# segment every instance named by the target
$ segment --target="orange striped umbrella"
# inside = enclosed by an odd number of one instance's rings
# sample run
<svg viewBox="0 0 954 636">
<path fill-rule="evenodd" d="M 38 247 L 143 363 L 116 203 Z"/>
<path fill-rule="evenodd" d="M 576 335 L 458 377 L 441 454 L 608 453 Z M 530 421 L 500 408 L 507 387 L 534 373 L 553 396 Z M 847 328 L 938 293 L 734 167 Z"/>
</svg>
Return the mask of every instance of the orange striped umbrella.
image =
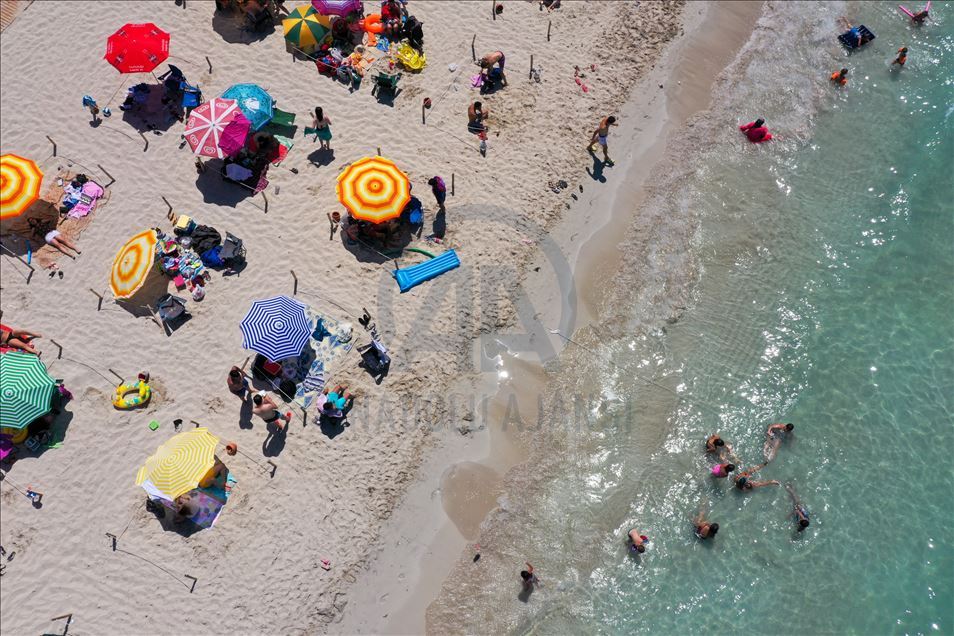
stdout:
<svg viewBox="0 0 954 636">
<path fill-rule="evenodd" d="M 380 156 L 363 158 L 353 163 L 339 174 L 336 188 L 339 200 L 351 213 L 355 218 L 377 223 L 398 217 L 410 199 L 410 186 L 408 178 L 393 162 Z"/>
<path fill-rule="evenodd" d="M 12 154 L 7 154 L 0 157 L 0 191 L 3 195 L 0 199 L 0 219 L 12 218 L 18 216 L 38 199 L 43 175 L 34 162 Z"/>
<path fill-rule="evenodd" d="M 116 298 L 127 298 L 133 295 L 143 285 L 155 262 L 157 239 L 155 230 L 149 229 L 134 236 L 126 243 L 117 255 L 112 266 L 110 278 L 110 287 Z"/>
</svg>

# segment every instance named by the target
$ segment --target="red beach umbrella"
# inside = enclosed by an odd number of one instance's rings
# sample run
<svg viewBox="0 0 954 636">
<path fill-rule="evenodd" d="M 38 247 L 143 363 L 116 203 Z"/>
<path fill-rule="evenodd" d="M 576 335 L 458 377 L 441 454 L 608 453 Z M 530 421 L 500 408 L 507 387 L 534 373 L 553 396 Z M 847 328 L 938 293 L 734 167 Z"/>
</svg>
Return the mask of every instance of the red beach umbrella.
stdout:
<svg viewBox="0 0 954 636">
<path fill-rule="evenodd" d="M 143 24 L 126 24 L 108 38 L 105 58 L 122 73 L 150 72 L 167 59 L 169 54 L 170 35 L 152 23 Z"/>
</svg>

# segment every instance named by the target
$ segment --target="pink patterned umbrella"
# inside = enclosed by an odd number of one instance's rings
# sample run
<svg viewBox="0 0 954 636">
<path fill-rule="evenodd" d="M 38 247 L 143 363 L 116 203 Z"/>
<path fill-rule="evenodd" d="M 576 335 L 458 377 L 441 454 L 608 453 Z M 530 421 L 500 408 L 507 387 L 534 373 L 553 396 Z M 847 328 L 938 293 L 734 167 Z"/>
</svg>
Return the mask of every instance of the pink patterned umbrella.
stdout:
<svg viewBox="0 0 954 636">
<path fill-rule="evenodd" d="M 353 12 L 359 12 L 363 10 L 363 4 L 362 0 L 312 0 L 312 5 L 319 15 L 332 15 L 345 16 Z"/>
<path fill-rule="evenodd" d="M 236 153 L 243 147 L 251 125 L 249 121 L 242 113 L 236 101 L 231 99 L 215 98 L 193 109 L 186 125 L 184 134 L 195 155 L 219 158 Z"/>
</svg>

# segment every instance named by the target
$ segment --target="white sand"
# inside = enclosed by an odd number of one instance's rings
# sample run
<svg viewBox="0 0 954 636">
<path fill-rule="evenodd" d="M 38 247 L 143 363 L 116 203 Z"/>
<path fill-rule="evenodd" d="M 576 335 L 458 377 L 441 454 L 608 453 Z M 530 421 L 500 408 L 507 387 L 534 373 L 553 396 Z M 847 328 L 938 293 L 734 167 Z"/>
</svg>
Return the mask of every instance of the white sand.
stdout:
<svg viewBox="0 0 954 636">
<path fill-rule="evenodd" d="M 188 1 L 185 10 L 171 2 L 37 2 L 22 13 L 0 38 L 2 149 L 35 159 L 49 176 L 62 166 L 101 179 L 100 164 L 116 179 L 109 198 L 79 239 L 83 253 L 76 262 L 61 258 L 62 281 L 38 270 L 27 286 L 24 265 L 4 255 L 0 261 L 4 323 L 43 332 L 43 359 L 74 393 L 64 447 L 16 462 L 2 485 L 0 542 L 8 553 L 0 609 L 4 634 L 63 629 L 50 618 L 72 612 L 71 633 L 295 633 L 334 629 L 359 570 L 367 564 L 381 521 L 388 518 L 435 437 L 433 427 L 457 434 L 444 416 L 443 389 L 452 378 L 473 373 L 473 336 L 507 324 L 514 313 L 508 298 L 532 244 L 565 210 L 569 191 L 554 195 L 545 185 L 549 179 L 565 179 L 573 189 L 592 162 L 582 149 L 597 120 L 613 111 L 679 24 L 675 7 L 659 3 L 570 3 L 553 15 L 552 42 L 546 42 L 547 16 L 533 3 L 507 2 L 504 15 L 492 21 L 489 3 L 410 2 L 411 12 L 424 22 L 428 67 L 420 76 L 405 75 L 394 107 L 376 104 L 367 83 L 355 94 L 286 54 L 280 32 L 249 44 L 227 43 L 213 28 L 213 3 Z M 246 358 L 237 326 L 252 300 L 292 291 L 291 268 L 299 275 L 299 298 L 337 319 L 351 320 L 366 306 L 374 315 L 396 362 L 379 387 L 348 357 L 333 378 L 361 392 L 350 428 L 332 440 L 296 417 L 272 478 L 242 455 L 227 462 L 239 483 L 216 528 L 185 537 L 164 530 L 143 506 L 144 495 L 132 482 L 137 468 L 172 431 L 172 419 L 197 420 L 262 463 L 264 427 L 259 419 L 249 428 L 239 426 L 239 401 L 224 387 L 225 372 Z M 125 86 L 151 76 L 120 76 L 102 57 L 107 36 L 124 23 L 153 21 L 172 33 L 171 59 L 210 99 L 235 82 L 260 82 L 304 127 L 319 104 L 333 121 L 335 159 L 330 165 L 314 166 L 306 158 L 318 147 L 300 136 L 283 168 L 271 168 L 268 215 L 260 197 L 241 200 L 238 188 L 202 176 L 205 201 L 188 150 L 179 148 L 180 123 L 149 139 L 149 151 L 117 108 Z M 409 173 L 432 221 L 434 204 L 425 182 L 433 174 L 456 175 L 456 196 L 448 198 L 449 245 L 458 248 L 464 266 L 407 294 L 399 295 L 388 265 L 358 260 L 337 240 L 329 243 L 326 212 L 338 209 L 333 180 L 342 166 L 379 148 Z M 168 338 L 153 322 L 107 301 L 101 312 L 89 288 L 105 291 L 112 258 L 126 238 L 149 226 L 168 227 L 162 195 L 181 213 L 246 239 L 249 266 L 238 278 L 214 278 L 204 302 L 190 303 L 194 318 Z M 477 55 L 504 48 L 511 86 L 482 100 L 492 109 L 489 157 L 479 156 L 475 139 L 466 132 L 466 106 L 478 93 L 469 87 L 471 37 L 477 32 Z M 158 396 L 144 412 L 118 412 L 111 407 L 111 368 L 126 377 L 150 370 Z M 115 114 L 94 130 L 79 102 L 89 93 Z M 43 509 L 36 510 L 14 488 L 28 484 L 45 493 Z M 573 64 L 585 68 L 588 94 L 573 81 Z M 542 83 L 527 81 L 531 53 L 542 72 Z M 421 99 L 433 99 L 426 126 L 421 124 Z M 47 134 L 57 142 L 59 157 L 51 157 Z M 114 553 L 106 532 L 122 536 Z M 333 561 L 330 573 L 318 568 L 322 557 Z M 63 346 L 63 360 L 57 358 L 51 337 Z M 146 426 L 154 418 L 163 425 L 156 433 Z M 207 54 L 215 68 L 210 76 L 203 60 Z M 192 594 L 186 573 L 199 579 Z"/>
</svg>

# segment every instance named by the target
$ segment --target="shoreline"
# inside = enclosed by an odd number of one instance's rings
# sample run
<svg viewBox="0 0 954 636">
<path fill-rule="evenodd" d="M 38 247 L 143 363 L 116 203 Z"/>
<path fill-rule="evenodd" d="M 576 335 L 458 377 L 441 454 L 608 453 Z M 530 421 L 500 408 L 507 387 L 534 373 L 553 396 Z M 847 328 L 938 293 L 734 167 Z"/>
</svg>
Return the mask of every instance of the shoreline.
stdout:
<svg viewBox="0 0 954 636">
<path fill-rule="evenodd" d="M 525 272 L 524 288 L 536 315 L 572 315 L 558 325 L 545 324 L 546 330 L 556 327 L 567 335 L 591 323 L 601 313 L 600 283 L 617 268 L 625 236 L 645 200 L 647 181 L 666 153 L 674 130 L 709 107 L 716 78 L 743 48 L 762 10 L 762 3 L 730 2 L 687 5 L 682 14 L 682 32 L 666 46 L 660 63 L 636 83 L 619 113 L 621 126 L 612 132 L 610 154 L 618 159 L 606 187 L 594 180 L 585 182 L 580 196 L 550 230 L 551 249 L 555 247 L 570 265 L 556 281 L 546 266 L 547 250 L 538 250 Z M 462 394 L 493 395 L 479 431 L 489 435 L 460 435 L 441 440 L 420 466 L 419 475 L 389 521 L 383 535 L 393 538 L 380 546 L 369 567 L 359 574 L 353 593 L 337 627 L 344 633 L 420 633 L 433 630 L 426 620 L 427 609 L 438 597 L 442 586 L 468 545 L 474 543 L 480 524 L 499 503 L 507 473 L 528 457 L 519 437 L 499 426 L 512 398 L 541 394 L 546 380 L 542 364 L 559 355 L 566 341 L 558 335 L 546 334 L 552 356 L 541 355 L 541 362 L 525 360 L 504 350 L 498 358 L 499 370 L 470 383 L 464 378 L 453 384 Z M 531 422 L 536 419 L 535 408 L 520 405 L 520 418 Z M 567 286 L 572 289 L 571 301 L 562 296 Z M 618 160 L 624 147 L 626 159 Z"/>
</svg>

